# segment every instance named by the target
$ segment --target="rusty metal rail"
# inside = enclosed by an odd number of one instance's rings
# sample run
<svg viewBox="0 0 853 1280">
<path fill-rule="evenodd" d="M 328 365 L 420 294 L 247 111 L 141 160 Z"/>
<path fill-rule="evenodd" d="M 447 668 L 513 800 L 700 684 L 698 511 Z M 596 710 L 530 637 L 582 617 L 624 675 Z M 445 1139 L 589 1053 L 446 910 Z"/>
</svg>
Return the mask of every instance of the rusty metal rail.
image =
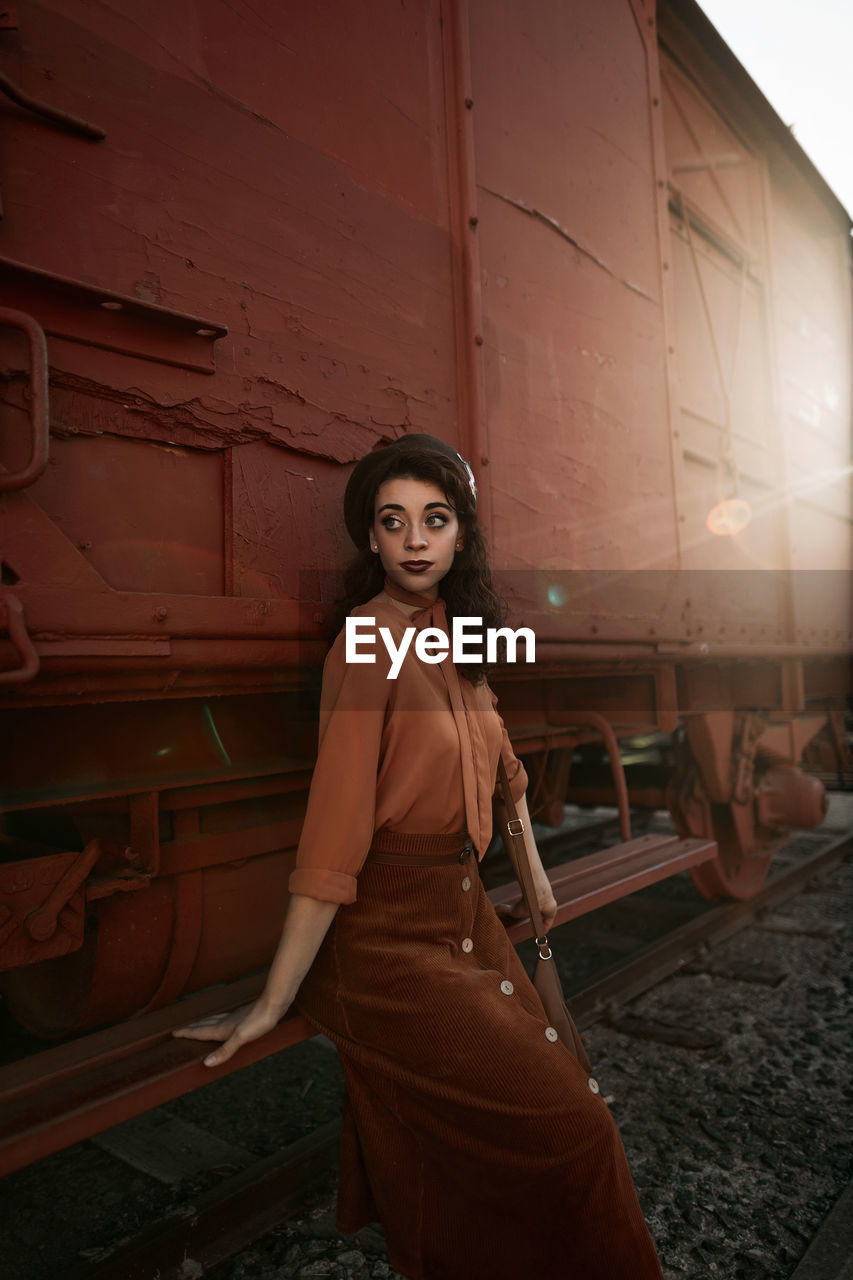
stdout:
<svg viewBox="0 0 853 1280">
<path fill-rule="evenodd" d="M 690 922 L 677 927 L 660 939 L 603 973 L 590 986 L 571 994 L 572 1013 L 579 1026 L 586 1027 L 597 1021 L 608 1003 L 629 1001 L 674 972 L 693 957 L 701 948 L 716 944 L 745 928 L 800 892 L 815 877 L 824 874 L 841 861 L 853 846 L 853 836 L 845 834 L 799 863 L 773 876 L 753 899 L 708 908 Z"/>
<path fill-rule="evenodd" d="M 183 1279 L 189 1274 L 202 1275 L 201 1271 L 189 1271 L 184 1264 L 189 1257 L 206 1271 L 251 1243 L 303 1205 L 310 1190 L 330 1174 L 339 1142 L 340 1125 L 333 1120 L 271 1157 L 261 1161 L 199 1198 L 189 1210 L 158 1222 L 102 1262 L 75 1270 L 69 1280 L 149 1280 L 153 1277 Z"/>
</svg>

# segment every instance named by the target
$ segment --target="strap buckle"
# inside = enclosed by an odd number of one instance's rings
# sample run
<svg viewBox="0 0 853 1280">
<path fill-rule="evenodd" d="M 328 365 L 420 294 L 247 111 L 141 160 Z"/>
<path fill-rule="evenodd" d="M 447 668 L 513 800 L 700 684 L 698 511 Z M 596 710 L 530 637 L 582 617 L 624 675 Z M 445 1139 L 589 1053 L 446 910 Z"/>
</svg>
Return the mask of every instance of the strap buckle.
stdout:
<svg viewBox="0 0 853 1280">
<path fill-rule="evenodd" d="M 511 819 L 507 824 L 507 829 L 510 835 L 513 836 L 523 835 L 525 830 L 523 821 L 519 818 Z"/>
</svg>

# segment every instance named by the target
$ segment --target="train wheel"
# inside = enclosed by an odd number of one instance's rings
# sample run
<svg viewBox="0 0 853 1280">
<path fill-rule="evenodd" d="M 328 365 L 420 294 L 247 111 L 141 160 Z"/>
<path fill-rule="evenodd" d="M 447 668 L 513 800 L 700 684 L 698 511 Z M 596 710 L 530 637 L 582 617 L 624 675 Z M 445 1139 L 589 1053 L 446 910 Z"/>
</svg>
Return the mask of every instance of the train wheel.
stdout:
<svg viewBox="0 0 853 1280">
<path fill-rule="evenodd" d="M 711 805 L 710 836 L 717 841 L 719 852 L 716 858 L 691 869 L 690 874 L 696 888 L 708 900 L 732 899 L 741 900 L 752 898 L 763 885 L 775 853 L 783 841 L 779 837 L 771 838 L 767 832 L 767 843 L 761 844 L 755 831 L 747 851 L 738 827 L 736 810 L 747 806 Z"/>
<path fill-rule="evenodd" d="M 755 896 L 765 880 L 775 853 L 783 841 L 781 834 L 756 825 L 753 803 L 712 803 L 707 795 L 697 764 L 683 743 L 677 755 L 677 766 L 667 790 L 667 804 L 680 835 L 684 838 L 696 837 L 716 840 L 719 851 L 717 857 L 690 870 L 691 877 L 698 891 L 708 900 L 732 899 L 743 900 Z"/>
</svg>

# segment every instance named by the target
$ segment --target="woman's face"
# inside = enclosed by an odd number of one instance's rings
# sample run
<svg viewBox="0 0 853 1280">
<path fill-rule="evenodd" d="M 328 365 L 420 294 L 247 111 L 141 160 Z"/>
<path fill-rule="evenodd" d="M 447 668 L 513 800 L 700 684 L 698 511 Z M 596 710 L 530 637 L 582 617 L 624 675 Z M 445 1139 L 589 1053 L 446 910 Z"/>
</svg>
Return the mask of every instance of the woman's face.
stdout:
<svg viewBox="0 0 853 1280">
<path fill-rule="evenodd" d="M 438 584 L 451 568 L 457 550 L 461 550 L 462 540 L 459 520 L 443 490 L 433 483 L 409 477 L 397 477 L 385 481 L 378 489 L 374 504 L 374 521 L 370 533 L 371 550 L 377 550 L 388 578 L 398 586 L 432 601 L 436 598 Z"/>
</svg>

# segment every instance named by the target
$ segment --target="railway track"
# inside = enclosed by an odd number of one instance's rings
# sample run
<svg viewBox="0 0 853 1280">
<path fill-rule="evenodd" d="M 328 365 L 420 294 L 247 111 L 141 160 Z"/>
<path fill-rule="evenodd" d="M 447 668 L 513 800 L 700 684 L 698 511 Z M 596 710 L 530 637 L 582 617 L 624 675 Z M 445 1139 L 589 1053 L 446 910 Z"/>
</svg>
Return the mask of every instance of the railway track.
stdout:
<svg viewBox="0 0 853 1280">
<path fill-rule="evenodd" d="M 565 971 L 564 980 L 579 1027 L 584 1030 L 600 1020 L 628 1034 L 695 1048 L 713 1048 L 694 1028 L 664 1024 L 632 1015 L 624 1006 L 680 968 L 712 968 L 714 947 L 756 922 L 769 929 L 776 909 L 836 866 L 851 849 L 851 834 L 829 836 L 812 834 L 794 840 L 777 858 L 775 875 L 755 898 L 747 902 L 697 908 L 695 897 L 689 903 L 663 899 L 658 890 L 647 889 L 609 908 L 616 925 L 606 928 L 598 922 L 605 913 L 577 918 L 560 932 L 559 955 L 589 951 L 589 938 L 620 956 L 584 979 Z M 252 1161 L 193 1201 L 192 1205 L 145 1230 L 108 1257 L 94 1257 L 73 1275 L 73 1280 L 146 1280 L 202 1274 L 233 1255 L 301 1207 L 310 1191 L 332 1178 L 338 1139 L 337 1121 L 331 1121 L 267 1159 Z M 119 1046 L 111 1057 L 102 1045 L 103 1065 L 120 1071 L 125 1060 Z M 587 942 L 573 949 L 563 938 L 572 927 L 587 933 Z M 639 925 L 656 936 L 639 944 L 636 935 Z M 512 889 L 491 893 L 498 901 L 512 896 Z M 163 1028 L 149 1029 L 149 1038 L 156 1044 Z M 772 982 L 773 975 L 765 972 L 754 980 Z M 294 1030 L 279 1032 L 292 1043 Z M 194 1045 L 194 1069 L 198 1069 L 198 1051 Z M 734 977 L 749 977 L 742 971 Z"/>
</svg>

